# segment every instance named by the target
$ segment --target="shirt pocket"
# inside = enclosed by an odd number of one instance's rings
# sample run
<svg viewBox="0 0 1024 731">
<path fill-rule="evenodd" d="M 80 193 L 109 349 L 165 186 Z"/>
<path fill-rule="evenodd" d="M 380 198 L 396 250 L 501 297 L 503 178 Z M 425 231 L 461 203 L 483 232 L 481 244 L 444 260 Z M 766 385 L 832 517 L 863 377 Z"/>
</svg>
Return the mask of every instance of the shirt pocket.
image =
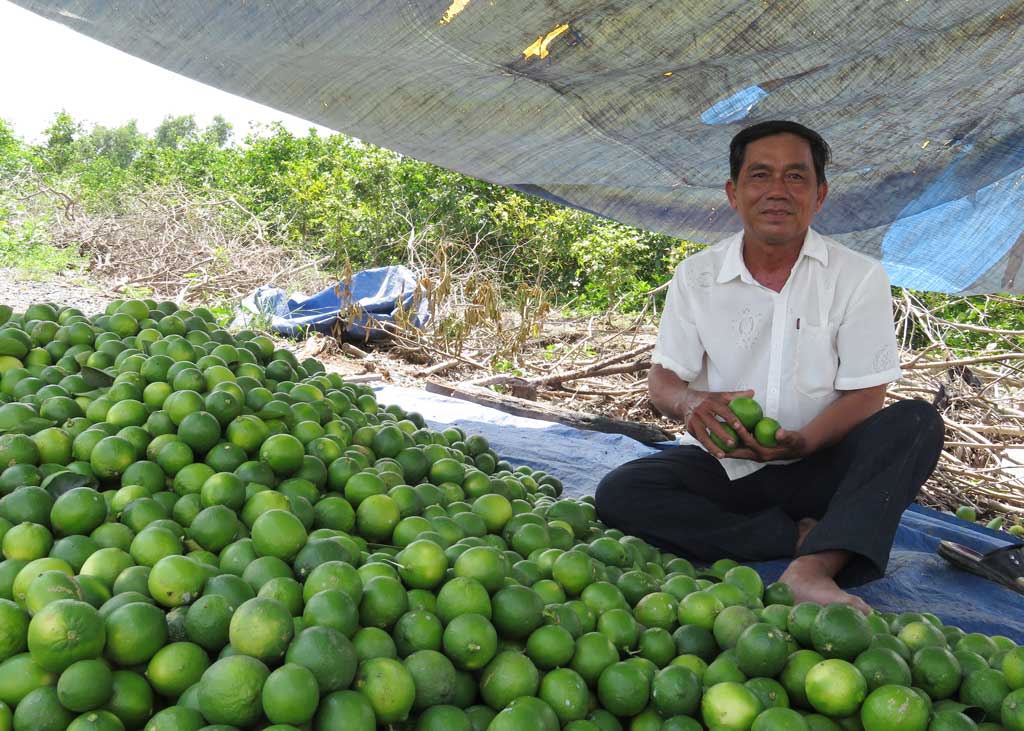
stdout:
<svg viewBox="0 0 1024 731">
<path fill-rule="evenodd" d="M 821 399 L 831 396 L 835 390 L 834 384 L 838 366 L 838 357 L 834 345 L 831 327 L 805 324 L 797 331 L 795 381 L 795 389 L 806 398 Z"/>
</svg>

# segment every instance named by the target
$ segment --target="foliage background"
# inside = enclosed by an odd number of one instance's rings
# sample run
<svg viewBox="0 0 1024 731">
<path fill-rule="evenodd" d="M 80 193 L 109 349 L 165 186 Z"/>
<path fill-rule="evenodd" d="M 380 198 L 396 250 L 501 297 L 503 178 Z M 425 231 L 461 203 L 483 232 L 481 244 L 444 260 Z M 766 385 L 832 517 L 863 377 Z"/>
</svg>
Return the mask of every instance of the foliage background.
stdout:
<svg viewBox="0 0 1024 731">
<path fill-rule="evenodd" d="M 22 143 L 0 120 L 0 175 L 9 180 L 19 172 L 41 178 L 47 185 L 68 194 L 89 212 L 114 215 L 143 190 L 181 185 L 193 195 L 221 199 L 227 193 L 262 222 L 270 241 L 323 258 L 340 269 L 347 261 L 354 269 L 408 262 L 411 239 L 427 249 L 444 245 L 452 256 L 473 256 L 485 262 L 506 285 L 528 284 L 543 287 L 559 305 L 591 311 L 614 306 L 628 310 L 642 305 L 645 292 L 668 280 L 673 264 L 697 245 L 625 226 L 481 181 L 338 134 L 324 137 L 313 131 L 299 138 L 281 126 L 256 129 L 237 141 L 230 125 L 220 118 L 201 129 L 191 116 L 169 117 L 150 135 L 140 132 L 133 120 L 115 129 L 98 125 L 87 128 L 63 112 L 56 114 L 40 145 Z M 0 212 L 0 256 L 7 261 L 23 260 L 36 246 L 45 222 L 19 216 L 10 194 Z"/>
<path fill-rule="evenodd" d="M 409 262 L 414 251 L 443 251 L 456 271 L 459 258 L 470 259 L 492 272 L 501 292 L 514 293 L 524 285 L 541 289 L 547 301 L 567 312 L 638 311 L 648 303 L 647 293 L 668 281 L 676 263 L 701 245 L 626 226 L 440 168 L 339 134 L 324 137 L 312 130 L 302 138 L 277 125 L 252 130 L 240 139 L 221 117 L 202 129 L 191 116 L 167 117 L 151 135 L 140 131 L 132 120 L 117 128 L 86 126 L 60 111 L 38 145 L 23 142 L 0 119 L 0 265 L 61 269 L 82 262 L 78 251 L 54 247 L 47 234 L 61 207 L 35 205 L 29 190 L 47 189 L 65 194 L 87 213 L 115 215 L 148 191 L 182 189 L 194 200 L 236 200 L 240 207 L 224 209 L 224 227 L 243 227 L 257 217 L 269 242 L 307 257 L 327 258 L 326 268 L 338 271 Z M 1016 297 L 952 297 L 930 293 L 912 293 L 916 300 L 947 320 L 1012 329 L 1024 329 L 1024 313 Z M 984 347 L 985 334 L 965 332 L 954 334 L 951 347 Z M 917 348 L 928 342 L 920 332 L 908 332 L 905 345 Z"/>
</svg>

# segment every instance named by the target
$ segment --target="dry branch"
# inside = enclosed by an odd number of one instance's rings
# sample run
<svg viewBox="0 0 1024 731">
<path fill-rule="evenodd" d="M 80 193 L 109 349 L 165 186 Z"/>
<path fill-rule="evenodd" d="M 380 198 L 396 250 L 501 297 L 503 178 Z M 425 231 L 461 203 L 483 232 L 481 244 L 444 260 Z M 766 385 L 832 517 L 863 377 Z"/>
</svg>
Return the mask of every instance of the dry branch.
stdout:
<svg viewBox="0 0 1024 731">
<path fill-rule="evenodd" d="M 38 184 L 46 195 L 59 198 L 66 207 L 67 214 L 53 223 L 51 234 L 56 245 L 76 249 L 89 259 L 92 275 L 122 294 L 144 289 L 157 298 L 173 299 L 179 303 L 197 303 L 225 297 L 237 299 L 263 284 L 274 284 L 290 290 L 311 285 L 319 289 L 324 280 L 317 269 L 331 257 L 309 258 L 269 240 L 265 224 L 231 195 L 213 193 L 212 197 L 200 197 L 180 186 L 145 191 L 128 200 L 125 210 L 105 215 L 82 212 L 66 195 Z"/>
<path fill-rule="evenodd" d="M 429 391 L 495 408 L 505 412 L 527 417 L 556 422 L 583 429 L 622 434 L 644 442 L 660 442 L 672 438 L 662 430 L 648 424 L 637 423 L 569 410 L 545 404 L 541 404 L 505 395 L 501 395 L 487 389 L 463 384 L 453 384 L 441 382 L 427 381 L 425 388 Z"/>
</svg>

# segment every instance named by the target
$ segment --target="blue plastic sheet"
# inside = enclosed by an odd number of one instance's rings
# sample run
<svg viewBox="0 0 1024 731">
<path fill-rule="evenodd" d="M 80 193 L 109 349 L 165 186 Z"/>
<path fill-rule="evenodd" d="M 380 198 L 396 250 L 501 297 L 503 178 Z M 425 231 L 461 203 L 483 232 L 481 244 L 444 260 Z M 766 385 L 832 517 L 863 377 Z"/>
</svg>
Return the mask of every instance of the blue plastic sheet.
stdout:
<svg viewBox="0 0 1024 731">
<path fill-rule="evenodd" d="M 835 149 L 829 198 L 814 224 L 819 231 L 884 262 L 895 285 L 952 292 L 1024 291 L 1024 35 L 1020 0 L 802 2 L 751 2 L 747 0 L 563 0 L 556 2 L 461 0 L 238 2 L 71 0 L 15 0 L 16 4 L 167 69 L 410 156 L 646 229 L 712 244 L 740 226 L 724 195 L 728 140 L 744 125 L 777 118 L 794 119 L 820 131 Z"/>
<path fill-rule="evenodd" d="M 283 289 L 267 285 L 261 286 L 242 301 L 232 327 L 246 327 L 257 321 L 267 321 L 272 329 L 286 336 L 297 336 L 314 330 L 339 336 L 343 334 L 359 339 L 370 339 L 384 334 L 380 327 L 384 323 L 393 323 L 401 310 L 417 328 L 426 324 L 429 314 L 427 299 L 417 294 L 417 279 L 408 268 L 399 265 L 363 270 L 353 275 L 350 283 L 338 283 L 308 298 L 298 296 L 290 298 Z"/>
<path fill-rule="evenodd" d="M 882 611 L 931 611 L 946 623 L 961 627 L 964 631 L 1005 635 L 1024 645 L 1024 596 L 1003 587 L 952 567 L 935 553 L 939 540 L 951 540 L 983 552 L 1009 544 L 1010 536 L 959 520 L 953 516 L 914 505 L 903 515 L 885 578 L 851 590 Z M 510 462 L 545 470 L 563 481 L 565 495 L 576 496 L 592 494 L 602 476 L 618 465 L 658 450 L 624 436 L 579 430 L 560 424 L 514 416 L 487 407 L 418 390 L 385 386 L 377 388 L 377 398 L 382 404 L 394 403 L 409 411 L 419 411 L 433 428 L 454 425 L 468 432 L 485 436 L 495 451 Z M 785 568 L 785 560 L 753 564 L 767 581 L 775 581 Z"/>
</svg>

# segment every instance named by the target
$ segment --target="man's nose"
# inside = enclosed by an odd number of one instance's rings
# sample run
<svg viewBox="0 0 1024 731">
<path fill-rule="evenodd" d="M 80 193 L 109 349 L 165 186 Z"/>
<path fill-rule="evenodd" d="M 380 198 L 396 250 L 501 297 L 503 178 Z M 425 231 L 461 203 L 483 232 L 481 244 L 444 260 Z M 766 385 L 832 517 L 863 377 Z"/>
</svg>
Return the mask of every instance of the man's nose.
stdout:
<svg viewBox="0 0 1024 731">
<path fill-rule="evenodd" d="M 770 184 L 767 193 L 768 196 L 774 198 L 788 198 L 789 192 L 782 175 L 777 175 L 770 178 Z"/>
</svg>

